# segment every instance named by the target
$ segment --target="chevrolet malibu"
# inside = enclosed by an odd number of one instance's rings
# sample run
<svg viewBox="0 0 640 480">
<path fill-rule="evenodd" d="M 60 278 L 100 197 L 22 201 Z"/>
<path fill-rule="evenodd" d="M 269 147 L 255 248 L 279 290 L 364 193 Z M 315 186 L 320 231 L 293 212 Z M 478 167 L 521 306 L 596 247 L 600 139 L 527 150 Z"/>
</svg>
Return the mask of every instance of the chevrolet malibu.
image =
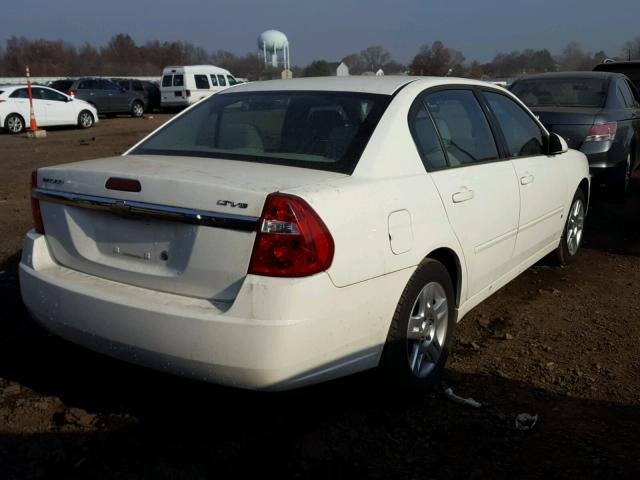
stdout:
<svg viewBox="0 0 640 480">
<path fill-rule="evenodd" d="M 422 390 L 433 386 L 445 364 L 457 321 L 482 301 L 547 254 L 554 253 L 562 265 L 574 260 L 581 244 L 590 186 L 587 157 L 568 148 L 562 137 L 547 131 L 511 93 L 486 83 L 452 78 L 350 77 L 249 83 L 232 87 L 189 108 L 120 156 L 38 169 L 32 176 L 32 200 L 35 228 L 27 234 L 19 270 L 23 300 L 34 318 L 53 333 L 104 354 L 175 374 L 242 388 L 282 390 L 324 381 L 374 367 L 399 386 Z"/>
</svg>

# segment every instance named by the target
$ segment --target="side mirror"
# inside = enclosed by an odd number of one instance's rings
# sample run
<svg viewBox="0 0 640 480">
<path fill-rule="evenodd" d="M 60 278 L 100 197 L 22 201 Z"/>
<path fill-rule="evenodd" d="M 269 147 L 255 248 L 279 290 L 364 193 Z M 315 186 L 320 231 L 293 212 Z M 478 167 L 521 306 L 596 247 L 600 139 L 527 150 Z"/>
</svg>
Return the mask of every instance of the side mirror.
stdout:
<svg viewBox="0 0 640 480">
<path fill-rule="evenodd" d="M 120 89 L 122 93 L 126 93 L 127 91 L 127 89 L 123 87 L 120 88 L 122 89 Z"/>
<path fill-rule="evenodd" d="M 66 97 L 66 102 L 70 102 L 74 100 L 74 98 L 72 97 Z"/>
<path fill-rule="evenodd" d="M 565 140 L 559 135 L 551 131 L 549 138 L 548 145 L 548 155 L 554 155 L 564 153 L 568 151 L 568 146 Z"/>
</svg>

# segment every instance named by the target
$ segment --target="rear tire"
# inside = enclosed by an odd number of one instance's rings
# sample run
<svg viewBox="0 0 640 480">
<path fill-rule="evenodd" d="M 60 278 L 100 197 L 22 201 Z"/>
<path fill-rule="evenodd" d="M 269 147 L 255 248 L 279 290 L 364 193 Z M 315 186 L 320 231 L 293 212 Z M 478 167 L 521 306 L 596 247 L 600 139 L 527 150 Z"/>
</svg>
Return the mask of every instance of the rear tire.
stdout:
<svg viewBox="0 0 640 480">
<path fill-rule="evenodd" d="M 77 123 L 79 128 L 83 129 L 87 129 L 93 126 L 94 122 L 94 119 L 92 114 L 88 110 L 84 110 L 79 113 L 78 117 L 78 121 Z"/>
<path fill-rule="evenodd" d="M 584 226 L 586 211 L 586 202 L 582 190 L 578 188 L 574 196 L 568 213 L 560 243 L 556 250 L 556 255 L 558 263 L 563 266 L 572 263 L 577 255 L 583 239 L 584 233 Z"/>
<path fill-rule="evenodd" d="M 143 116 L 144 112 L 144 106 L 142 102 L 136 101 L 132 103 L 131 112 L 131 116 L 134 118 L 139 118 Z"/>
<path fill-rule="evenodd" d="M 405 389 L 422 392 L 430 390 L 435 386 L 446 363 L 454 334 L 456 322 L 455 315 L 455 297 L 451 279 L 445 266 L 434 259 L 426 259 L 416 270 L 405 288 L 399 301 L 390 327 L 380 363 L 380 368 L 386 380 Z"/>
<path fill-rule="evenodd" d="M 23 118 L 18 114 L 12 113 L 6 117 L 4 126 L 5 130 L 11 134 L 17 134 L 23 132 L 25 129 L 25 122 Z"/>
</svg>

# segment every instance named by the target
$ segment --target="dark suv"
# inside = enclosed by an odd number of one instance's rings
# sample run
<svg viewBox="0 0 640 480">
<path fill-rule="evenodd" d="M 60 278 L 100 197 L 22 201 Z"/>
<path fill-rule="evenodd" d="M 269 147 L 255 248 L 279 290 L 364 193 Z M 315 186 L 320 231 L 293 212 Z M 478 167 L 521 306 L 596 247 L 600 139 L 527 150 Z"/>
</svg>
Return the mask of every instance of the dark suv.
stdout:
<svg viewBox="0 0 640 480">
<path fill-rule="evenodd" d="M 595 66 L 593 70 L 596 71 L 620 73 L 625 74 L 634 84 L 640 92 L 640 60 L 636 61 L 607 61 Z"/>
<path fill-rule="evenodd" d="M 119 78 L 112 78 L 113 81 L 126 90 L 141 93 L 144 97 L 145 111 L 149 112 L 160 108 L 160 91 L 158 86 L 153 82 L 135 79 Z"/>
<path fill-rule="evenodd" d="M 133 117 L 140 117 L 144 114 L 145 108 L 144 96 L 141 92 L 128 91 L 110 80 L 98 78 L 80 78 L 78 79 L 57 80 L 51 83 L 50 87 L 87 102 L 95 106 L 99 114 L 114 114 L 125 113 L 129 114 Z"/>
</svg>

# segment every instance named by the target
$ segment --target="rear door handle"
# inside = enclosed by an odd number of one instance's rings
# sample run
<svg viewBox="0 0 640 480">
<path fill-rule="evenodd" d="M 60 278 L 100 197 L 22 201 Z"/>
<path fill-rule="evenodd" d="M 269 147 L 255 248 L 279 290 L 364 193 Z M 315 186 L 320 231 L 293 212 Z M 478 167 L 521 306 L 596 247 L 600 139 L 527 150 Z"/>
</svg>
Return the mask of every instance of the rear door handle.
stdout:
<svg viewBox="0 0 640 480">
<path fill-rule="evenodd" d="M 462 190 L 458 192 L 457 192 L 452 195 L 452 201 L 455 203 L 459 203 L 464 202 L 470 200 L 474 198 L 474 192 L 471 190 L 466 188 L 466 187 Z"/>
<path fill-rule="evenodd" d="M 525 185 L 533 183 L 534 179 L 534 176 L 530 174 L 528 174 L 521 177 L 520 180 L 521 185 Z"/>
</svg>

